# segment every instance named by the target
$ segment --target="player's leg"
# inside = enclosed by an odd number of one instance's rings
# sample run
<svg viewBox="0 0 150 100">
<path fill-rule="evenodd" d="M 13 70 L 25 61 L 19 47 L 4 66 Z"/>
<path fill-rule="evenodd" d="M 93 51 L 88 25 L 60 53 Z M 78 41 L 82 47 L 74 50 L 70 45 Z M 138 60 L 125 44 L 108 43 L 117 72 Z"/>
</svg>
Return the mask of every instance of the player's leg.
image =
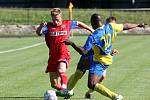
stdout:
<svg viewBox="0 0 150 100">
<path fill-rule="evenodd" d="M 92 99 L 93 97 L 92 96 L 92 92 L 93 94 L 94 90 L 90 89 L 86 92 L 85 97 L 85 98 Z M 102 77 L 100 79 L 99 83 L 100 83 L 105 79 L 106 75 L 106 70 L 104 70 Z"/>
<path fill-rule="evenodd" d="M 45 72 L 47 72 L 45 73 L 49 72 L 49 74 L 51 86 L 52 87 L 58 90 L 62 89 L 61 88 L 61 84 L 59 79 L 60 79 L 59 75 L 57 71 L 57 63 L 56 62 L 51 60 L 50 58 L 48 61 L 48 65 Z"/>
<path fill-rule="evenodd" d="M 107 66 L 105 66 L 100 63 L 95 62 L 97 63 L 92 63 L 92 66 L 90 66 L 89 74 L 88 83 L 88 87 L 93 90 L 98 92 L 99 93 L 100 93 L 105 96 L 111 98 L 109 99 L 115 100 L 115 98 L 119 95 L 115 93 L 110 90 L 101 83 L 99 83 L 102 76 L 103 72 Z M 118 99 L 121 100 L 123 99 Z"/>
<path fill-rule="evenodd" d="M 66 73 L 67 65 L 65 62 L 62 61 L 58 63 L 58 68 L 57 68 L 59 76 L 60 76 L 61 80 L 61 85 L 62 89 L 66 89 L 67 88 L 68 78 Z"/>
<path fill-rule="evenodd" d="M 88 80 L 89 80 L 88 83 L 88 87 L 93 90 L 98 92 L 107 97 L 108 97 L 113 100 L 113 99 L 118 95 L 114 93 L 110 91 L 110 90 L 100 83 L 99 84 L 100 77 L 98 75 L 94 74 L 90 74 Z"/>
<path fill-rule="evenodd" d="M 80 79 L 82 78 L 85 73 L 88 68 L 89 70 L 89 61 L 88 57 L 82 56 L 81 56 L 80 60 L 77 66 L 77 68 L 74 74 L 73 73 L 69 79 L 68 86 L 68 88 L 67 86 L 68 90 L 73 90 L 73 89 L 79 80 Z"/>
<path fill-rule="evenodd" d="M 113 92 L 106 87 L 102 84 L 101 83 L 97 83 L 94 88 L 94 90 L 109 98 L 113 100 L 123 100 L 123 96 L 120 95 Z"/>
<path fill-rule="evenodd" d="M 81 79 L 84 74 L 81 70 L 77 69 L 76 69 L 75 73 L 70 76 L 68 83 L 67 89 L 69 90 L 73 90 L 75 86 L 79 80 L 80 79 Z"/>
<path fill-rule="evenodd" d="M 87 66 L 89 66 L 88 63 L 87 59 L 88 60 L 87 58 L 82 56 L 80 59 L 79 64 L 78 62 L 77 68 L 74 74 L 73 73 L 69 79 L 67 89 L 67 91 L 59 91 L 55 92 L 57 93 L 57 95 L 64 97 L 68 97 L 73 96 L 74 92 L 73 94 L 73 89 L 78 81 L 80 79 L 81 79 L 85 72 L 87 68 L 89 69 L 89 67 L 84 67 Z"/>
<path fill-rule="evenodd" d="M 57 90 L 61 90 L 61 85 L 59 79 L 60 78 L 57 72 L 49 72 L 50 79 L 51 87 L 57 89 Z"/>
</svg>

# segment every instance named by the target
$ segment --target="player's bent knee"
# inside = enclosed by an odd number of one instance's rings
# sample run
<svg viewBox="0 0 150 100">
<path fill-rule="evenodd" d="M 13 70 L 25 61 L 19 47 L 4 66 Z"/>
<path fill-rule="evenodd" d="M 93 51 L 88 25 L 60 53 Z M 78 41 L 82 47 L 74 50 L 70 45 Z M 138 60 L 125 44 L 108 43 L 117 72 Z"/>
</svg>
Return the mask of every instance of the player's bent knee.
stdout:
<svg viewBox="0 0 150 100">
<path fill-rule="evenodd" d="M 102 76 L 100 79 L 99 83 L 101 83 L 105 78 L 105 76 Z"/>
<path fill-rule="evenodd" d="M 58 64 L 58 68 L 57 69 L 59 73 L 62 72 L 66 72 L 67 66 L 65 62 L 61 62 Z"/>
</svg>

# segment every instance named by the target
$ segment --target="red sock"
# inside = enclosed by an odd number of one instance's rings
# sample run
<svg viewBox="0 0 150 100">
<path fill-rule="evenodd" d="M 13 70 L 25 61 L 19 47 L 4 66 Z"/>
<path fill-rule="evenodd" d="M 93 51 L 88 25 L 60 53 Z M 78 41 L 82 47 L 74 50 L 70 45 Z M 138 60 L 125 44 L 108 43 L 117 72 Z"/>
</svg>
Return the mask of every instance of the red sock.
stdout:
<svg viewBox="0 0 150 100">
<path fill-rule="evenodd" d="M 59 84 L 56 86 L 57 90 L 62 90 L 61 84 Z"/>
<path fill-rule="evenodd" d="M 65 72 L 61 72 L 59 73 L 61 80 L 61 85 L 62 89 L 68 88 L 67 87 L 68 79 L 66 73 Z"/>
</svg>

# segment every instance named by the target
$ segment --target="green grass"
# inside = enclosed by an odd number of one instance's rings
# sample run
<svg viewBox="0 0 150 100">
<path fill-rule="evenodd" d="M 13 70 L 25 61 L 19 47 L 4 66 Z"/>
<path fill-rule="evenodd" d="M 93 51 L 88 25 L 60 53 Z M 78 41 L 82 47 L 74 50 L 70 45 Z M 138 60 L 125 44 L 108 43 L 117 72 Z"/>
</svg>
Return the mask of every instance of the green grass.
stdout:
<svg viewBox="0 0 150 100">
<path fill-rule="evenodd" d="M 47 63 L 48 54 L 48 50 L 45 44 L 43 44 L 36 47 L 31 48 L 19 51 L 7 53 L 0 53 L 0 100 L 25 100 L 23 99 L 30 100 L 32 99 L 37 100 L 37 99 L 42 100 L 43 93 L 48 89 L 53 89 L 50 87 L 48 75 L 44 73 Z M 150 64 L 150 60 L 149 56 L 150 46 L 149 47 L 150 41 L 149 42 L 150 35 L 141 35 L 139 36 L 136 35 L 132 36 L 119 36 L 117 42 L 115 43 L 113 48 L 117 48 L 121 53 L 115 57 L 114 62 L 107 71 L 107 76 L 104 84 L 112 90 L 123 95 L 126 100 L 150 100 L 150 85 L 149 87 L 150 81 L 150 67 L 149 69 Z M 6 50 L 19 48 L 30 45 L 45 41 L 43 37 L 39 38 L 40 37 L 28 37 L 24 38 L 0 38 L 0 52 Z M 75 91 L 75 96 L 71 100 L 84 100 L 84 94 L 88 88 L 87 87 L 87 78 L 88 72 L 81 80 L 80 80 L 76 86 Z M 69 47 L 71 54 L 72 58 L 70 66 L 67 72 L 69 76 L 74 72 L 75 68 L 80 56 L 76 51 Z M 83 45 L 87 37 L 88 36 L 75 36 L 71 39 L 80 45 Z M 95 92 L 94 93 L 94 100 L 109 100 L 109 99 Z"/>
<path fill-rule="evenodd" d="M 104 20 L 111 15 L 115 16 L 118 20 L 119 23 L 129 22 L 140 23 L 145 23 L 149 24 L 150 23 L 150 19 L 149 14 L 150 16 L 150 11 L 119 11 L 115 10 L 97 9 L 75 9 L 74 7 L 73 12 L 73 19 L 81 21 L 89 25 L 90 25 L 90 17 L 93 13 L 97 13 L 101 15 L 103 17 L 103 21 Z M 32 25 L 38 24 L 44 21 L 49 21 L 51 19 L 50 16 L 50 12 L 48 8 L 42 9 L 26 8 L 28 9 L 18 8 L 0 8 L 0 12 L 1 16 L 0 17 L 0 23 L 3 24 L 34 24 Z M 63 13 L 63 19 L 68 19 L 68 9 L 62 9 Z"/>
</svg>

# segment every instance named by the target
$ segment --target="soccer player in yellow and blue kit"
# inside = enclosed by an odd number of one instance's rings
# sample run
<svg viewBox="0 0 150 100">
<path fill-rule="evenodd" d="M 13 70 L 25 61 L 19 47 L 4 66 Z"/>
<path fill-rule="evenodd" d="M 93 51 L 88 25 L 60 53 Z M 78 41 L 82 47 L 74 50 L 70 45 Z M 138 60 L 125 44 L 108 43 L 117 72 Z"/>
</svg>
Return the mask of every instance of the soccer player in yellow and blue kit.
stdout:
<svg viewBox="0 0 150 100">
<path fill-rule="evenodd" d="M 122 32 L 120 31 L 125 30 L 137 27 L 142 27 L 145 25 L 139 24 L 132 24 L 128 23 L 124 24 L 108 23 L 102 28 L 97 29 L 94 33 L 89 36 L 84 46 L 82 47 L 77 46 L 76 44 L 71 41 L 67 40 L 65 41 L 66 45 L 70 45 L 78 52 L 82 55 L 85 55 L 89 50 L 93 49 L 93 59 L 90 65 L 88 81 L 88 87 L 93 90 L 98 92 L 105 96 L 106 96 L 113 100 L 123 100 L 123 98 L 122 96 L 115 93 L 111 91 L 102 84 L 100 83 L 99 82 L 103 74 L 104 70 L 108 68 L 112 63 L 112 58 L 111 54 L 112 44 L 114 42 L 117 35 L 117 32 Z"/>
<path fill-rule="evenodd" d="M 67 88 L 70 90 L 72 90 L 75 86 L 78 80 L 85 74 L 86 70 L 90 69 L 89 68 L 90 63 L 92 60 L 93 54 L 93 50 L 92 49 L 86 54 L 81 56 L 79 61 L 77 65 L 77 68 L 74 74 L 73 73 L 69 79 L 68 86 Z M 97 28 L 102 28 L 103 26 L 102 22 L 100 20 L 102 19 L 101 16 L 95 13 L 95 14 L 92 15 L 90 20 L 91 22 L 92 27 L 95 31 Z"/>
<path fill-rule="evenodd" d="M 86 71 L 87 70 L 89 69 L 89 66 L 92 60 L 93 56 L 93 51 L 92 49 L 86 54 L 81 56 L 79 61 L 77 65 L 77 68 L 74 74 L 73 73 L 69 79 L 68 84 L 68 85 L 67 89 L 71 91 L 69 92 L 73 92 L 73 88 L 74 88 L 78 81 L 78 80 L 82 78 Z M 103 25 L 101 21 L 102 19 L 100 15 L 95 13 L 93 14 L 92 15 L 90 19 L 91 24 L 93 29 L 95 30 L 99 28 L 103 28 Z M 92 90 L 88 90 L 85 95 L 85 98 L 92 98 L 92 94 L 91 96 Z M 106 72 L 105 70 L 101 79 L 101 81 L 103 80 L 106 74 Z M 107 22 L 105 23 L 108 23 L 114 19 L 108 18 Z"/>
<path fill-rule="evenodd" d="M 82 78 L 86 71 L 87 70 L 88 70 L 93 57 L 93 51 L 92 49 L 86 54 L 81 56 L 79 61 L 77 65 L 77 68 L 74 74 L 73 73 L 69 79 L 68 84 L 67 90 L 68 89 L 70 92 L 70 94 L 73 94 L 73 89 L 78 81 L 78 80 Z M 103 26 L 101 20 L 102 20 L 101 16 L 95 13 L 95 14 L 92 15 L 90 20 L 91 22 L 91 26 L 92 24 L 93 29 L 95 29 L 95 30 L 99 28 L 103 28 Z M 85 97 L 86 98 L 92 99 L 90 98 L 92 98 L 92 94 L 93 90 L 90 89 L 86 92 Z M 116 22 L 116 18 L 114 17 L 110 17 L 106 19 L 106 23 L 115 22 Z M 103 73 L 102 78 L 101 76 L 100 82 L 102 82 L 106 75 L 106 69 Z M 111 54 L 112 56 L 116 55 L 118 51 L 115 49 L 113 49 Z"/>
</svg>

